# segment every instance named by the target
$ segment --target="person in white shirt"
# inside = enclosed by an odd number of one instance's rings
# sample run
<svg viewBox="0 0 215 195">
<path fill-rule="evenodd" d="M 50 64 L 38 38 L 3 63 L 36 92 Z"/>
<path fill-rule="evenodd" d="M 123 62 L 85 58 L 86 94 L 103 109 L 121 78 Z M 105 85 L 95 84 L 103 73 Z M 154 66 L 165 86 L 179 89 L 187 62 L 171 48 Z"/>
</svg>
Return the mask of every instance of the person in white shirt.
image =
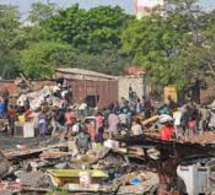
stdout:
<svg viewBox="0 0 215 195">
<path fill-rule="evenodd" d="M 143 134 L 141 123 L 139 118 L 135 118 L 134 120 L 134 124 L 131 129 L 132 133 L 132 135 L 139 135 Z"/>
<path fill-rule="evenodd" d="M 76 134 L 77 133 L 79 133 L 80 129 L 79 123 L 75 123 L 72 127 L 72 132 Z"/>
<path fill-rule="evenodd" d="M 178 139 L 180 136 L 183 136 L 183 132 L 181 124 L 182 114 L 183 114 L 181 109 L 179 107 L 178 110 L 175 112 L 173 112 L 174 125 L 175 133 Z"/>
</svg>

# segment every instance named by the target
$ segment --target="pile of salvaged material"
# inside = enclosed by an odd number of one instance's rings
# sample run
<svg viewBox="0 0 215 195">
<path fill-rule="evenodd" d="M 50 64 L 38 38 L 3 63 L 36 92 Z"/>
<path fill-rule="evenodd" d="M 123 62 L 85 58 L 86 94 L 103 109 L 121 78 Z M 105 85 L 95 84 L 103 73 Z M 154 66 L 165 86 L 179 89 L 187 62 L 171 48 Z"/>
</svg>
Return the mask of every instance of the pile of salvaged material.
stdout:
<svg viewBox="0 0 215 195">
<path fill-rule="evenodd" d="M 196 135 L 189 137 L 188 141 L 194 143 L 199 143 L 203 144 L 214 143 L 215 145 L 215 134 L 212 132 L 205 132 L 199 135 Z"/>
<path fill-rule="evenodd" d="M 46 143 L 48 145 L 42 144 L 44 146 L 32 149 L 27 146 L 20 149 L 20 147 L 15 149 L 7 154 L 10 163 L 3 154 L 2 157 L 2 163 L 4 166 L 1 173 L 4 181 L 1 183 L 0 192 L 6 191 L 14 192 L 11 186 L 16 186 L 16 192 L 27 193 L 39 192 L 41 194 L 46 194 L 54 189 L 58 190 L 61 188 L 69 192 L 78 192 L 100 194 L 122 194 L 135 192 L 140 194 L 152 190 L 153 186 L 157 186 L 159 181 L 157 174 L 146 169 L 141 163 L 145 160 L 141 158 L 143 152 L 141 148 L 132 147 L 111 149 L 103 146 L 96 147 L 86 153 L 88 154 L 72 157 L 70 152 L 61 152 L 60 150 L 65 143 L 59 144 Z M 12 163 L 14 168 L 12 176 L 9 173 Z M 135 164 L 136 156 L 141 157 L 139 158 Z M 68 142 L 66 146 L 70 146 Z M 135 172 L 137 168 L 139 171 Z"/>
<path fill-rule="evenodd" d="M 58 107 L 60 107 L 60 99 L 54 96 L 53 94 L 55 86 L 50 86 L 52 87 L 46 86 L 41 89 L 36 91 L 25 94 L 23 94 L 19 97 L 17 101 L 19 103 L 23 103 L 27 98 L 30 102 L 31 110 L 35 110 L 39 108 L 44 101 L 45 97 L 49 97 L 48 98 L 53 104 L 53 106 Z"/>
<path fill-rule="evenodd" d="M 60 142 L 56 143 L 48 142 L 41 142 L 37 145 L 29 147 L 28 145 L 17 147 L 7 153 L 7 157 L 2 153 L 0 172 L 2 180 L 0 184 L 0 195 L 4 190 L 12 192 L 18 191 L 22 194 L 32 194 L 36 192 L 39 194 L 45 194 L 62 190 L 66 191 L 65 195 L 71 193 L 90 194 L 118 194 L 122 195 L 127 194 L 142 194 L 147 192 L 152 194 L 158 190 L 165 194 L 176 194 L 185 193 L 186 189 L 190 190 L 189 186 L 177 185 L 179 181 L 178 174 L 184 178 L 184 170 L 187 170 L 188 175 L 192 175 L 192 169 L 200 172 L 204 170 L 205 175 L 212 181 L 215 175 L 210 173 L 209 168 L 215 167 L 215 145 L 209 144 L 204 145 L 196 143 L 171 141 L 165 142 L 150 136 L 142 135 L 144 136 L 119 136 L 114 140 L 110 140 L 109 143 L 116 143 L 114 148 L 102 146 L 95 146 L 84 155 L 73 155 L 71 144 L 70 142 Z M 201 189 L 204 189 L 206 184 L 200 181 Z M 210 186 L 208 181 L 207 191 L 210 191 Z M 181 172 L 177 173 L 179 167 Z M 187 185 L 186 180 L 185 176 L 185 185 Z"/>
<path fill-rule="evenodd" d="M 118 137 L 117 140 L 123 142 L 128 146 L 137 146 L 143 148 L 145 156 L 147 160 L 147 167 L 154 167 L 159 175 L 160 180 L 160 184 L 161 190 L 168 191 L 168 193 L 178 187 L 176 184 L 178 179 L 177 174 L 177 167 L 180 165 L 186 166 L 190 166 L 197 163 L 205 163 L 209 161 L 215 162 L 215 145 L 211 144 L 207 144 L 203 145 L 198 143 L 183 142 L 183 143 L 175 141 L 162 141 L 153 137 L 144 135 L 146 136 L 121 137 Z M 159 151 L 157 154 L 157 158 L 154 158 L 155 155 L 151 156 L 151 148 L 154 148 L 155 151 Z M 180 193 L 184 193 L 184 189 L 177 189 Z M 188 173 L 192 175 L 192 172 Z M 175 183 L 175 185 L 172 184 Z"/>
</svg>

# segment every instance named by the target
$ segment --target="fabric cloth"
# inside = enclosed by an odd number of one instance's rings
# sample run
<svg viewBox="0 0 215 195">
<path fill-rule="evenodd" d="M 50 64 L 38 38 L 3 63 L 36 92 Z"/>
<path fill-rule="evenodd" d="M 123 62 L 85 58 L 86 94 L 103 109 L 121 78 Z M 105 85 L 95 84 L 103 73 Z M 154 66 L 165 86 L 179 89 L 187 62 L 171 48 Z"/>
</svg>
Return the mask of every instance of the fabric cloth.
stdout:
<svg viewBox="0 0 215 195">
<path fill-rule="evenodd" d="M 163 126 L 163 127 L 160 131 L 160 136 L 161 140 L 166 141 L 167 141 L 172 137 L 174 132 L 174 128 L 172 126 L 168 126 L 167 125 Z"/>
<path fill-rule="evenodd" d="M 201 108 L 200 111 L 202 116 L 202 120 L 205 121 L 207 120 L 208 113 L 207 109 L 203 108 Z"/>
<path fill-rule="evenodd" d="M 14 117 L 16 114 L 16 110 L 11 108 L 8 110 L 8 113 L 10 117 Z"/>
<path fill-rule="evenodd" d="M 133 134 L 134 135 L 138 135 L 142 134 L 142 128 L 140 124 L 136 124 L 134 125 L 133 125 L 131 129 Z"/>
<path fill-rule="evenodd" d="M 39 119 L 39 124 L 47 123 L 46 122 L 46 120 L 42 118 L 43 119 Z"/>
<path fill-rule="evenodd" d="M 166 114 L 163 114 L 159 116 L 159 122 L 161 123 L 165 123 L 173 121 L 173 119 L 170 115 Z"/>
<path fill-rule="evenodd" d="M 66 125 L 70 125 L 74 124 L 74 123 L 76 119 L 75 115 L 73 114 L 75 113 L 68 112 L 65 114 L 66 124 Z"/>
<path fill-rule="evenodd" d="M 141 103 L 137 103 L 135 107 L 135 112 L 137 113 L 141 113 L 142 112 L 142 108 Z"/>
<path fill-rule="evenodd" d="M 72 132 L 74 133 L 78 133 L 80 131 L 79 124 L 74 124 L 72 127 Z"/>
<path fill-rule="evenodd" d="M 39 122 L 39 130 L 40 136 L 44 137 L 47 131 L 47 125 L 45 121 L 42 123 Z"/>
<path fill-rule="evenodd" d="M 96 116 L 96 126 L 98 130 L 103 124 L 104 118 L 103 116 L 102 116 Z"/>
<path fill-rule="evenodd" d="M 0 103 L 0 117 L 2 117 L 3 116 L 4 108 L 2 103 Z"/>
<path fill-rule="evenodd" d="M 65 98 L 65 96 L 68 92 L 69 91 L 65 90 L 61 92 L 61 97 L 64 98 Z"/>
<path fill-rule="evenodd" d="M 64 99 L 63 98 L 60 102 L 60 106 L 61 108 L 65 108 L 66 106 L 66 100 Z"/>
<path fill-rule="evenodd" d="M 96 130 L 95 123 L 93 122 L 90 123 L 85 126 L 87 126 L 87 130 L 91 138 L 91 140 L 94 140 L 94 138 L 96 134 Z"/>
<path fill-rule="evenodd" d="M 76 142 L 79 149 L 82 150 L 82 149 L 87 150 L 88 148 L 88 146 L 90 142 L 90 136 L 87 134 L 83 132 L 80 132 L 76 137 Z"/>
<path fill-rule="evenodd" d="M 24 106 L 18 106 L 17 111 L 18 114 L 21 115 L 25 113 L 25 109 Z"/>
<path fill-rule="evenodd" d="M 175 126 L 180 126 L 181 125 L 182 113 L 181 111 L 178 111 L 173 113 L 174 123 Z"/>
<path fill-rule="evenodd" d="M 211 118 L 210 116 L 209 126 L 210 128 L 215 127 L 215 113 L 211 112 Z"/>
<path fill-rule="evenodd" d="M 79 110 L 85 110 L 87 108 L 87 104 L 86 103 L 82 103 L 79 107 Z"/>
<path fill-rule="evenodd" d="M 66 121 L 66 125 L 71 125 L 72 124 L 72 120 L 71 113 L 66 113 L 65 116 Z"/>
<path fill-rule="evenodd" d="M 123 124 L 127 124 L 128 118 L 126 114 L 122 113 L 123 114 L 119 114 L 118 118 L 119 116 L 119 119 L 120 123 Z"/>
<path fill-rule="evenodd" d="M 125 114 L 129 113 L 130 111 L 129 107 L 128 106 L 124 106 L 121 108 L 121 112 Z"/>
<path fill-rule="evenodd" d="M 103 143 L 104 141 L 103 134 L 101 133 L 97 133 L 94 139 L 95 142 L 98 143 Z"/>
<path fill-rule="evenodd" d="M 189 122 L 188 125 L 189 129 L 193 131 L 195 131 L 196 123 L 196 122 L 197 121 L 193 120 Z"/>
<path fill-rule="evenodd" d="M 108 118 L 109 131 L 111 132 L 115 132 L 118 131 L 119 119 L 117 115 L 113 113 L 111 113 Z"/>
<path fill-rule="evenodd" d="M 7 97 L 4 101 L 3 108 L 5 113 L 9 112 L 8 111 L 8 108 L 9 100 Z"/>
</svg>

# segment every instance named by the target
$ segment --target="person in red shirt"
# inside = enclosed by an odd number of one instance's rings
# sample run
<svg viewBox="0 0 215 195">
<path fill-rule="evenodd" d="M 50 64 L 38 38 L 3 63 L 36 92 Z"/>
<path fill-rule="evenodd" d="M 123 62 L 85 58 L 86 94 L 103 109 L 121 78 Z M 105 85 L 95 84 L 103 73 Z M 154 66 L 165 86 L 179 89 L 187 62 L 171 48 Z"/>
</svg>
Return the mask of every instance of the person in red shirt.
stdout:
<svg viewBox="0 0 215 195">
<path fill-rule="evenodd" d="M 11 137 L 14 133 L 14 129 L 16 117 L 16 110 L 11 104 L 8 111 L 9 123 L 11 130 Z"/>
<path fill-rule="evenodd" d="M 174 128 L 172 124 L 170 123 L 165 123 L 163 127 L 161 128 L 160 133 L 160 139 L 164 141 L 168 141 L 173 137 L 174 133 Z"/>
<path fill-rule="evenodd" d="M 77 120 L 76 116 L 75 115 L 70 108 L 69 108 L 65 114 L 66 126 L 67 128 L 65 136 L 65 139 L 69 138 L 71 135 L 71 129 L 73 125 L 74 125 Z"/>
</svg>

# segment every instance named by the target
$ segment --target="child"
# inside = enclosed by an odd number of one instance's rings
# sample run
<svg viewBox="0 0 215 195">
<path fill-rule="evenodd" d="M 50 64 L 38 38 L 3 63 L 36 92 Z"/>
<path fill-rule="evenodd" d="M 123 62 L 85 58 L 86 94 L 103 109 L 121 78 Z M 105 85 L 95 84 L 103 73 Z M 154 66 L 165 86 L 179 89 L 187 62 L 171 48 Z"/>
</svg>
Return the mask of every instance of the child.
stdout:
<svg viewBox="0 0 215 195">
<path fill-rule="evenodd" d="M 90 136 L 87 132 L 85 128 L 81 129 L 80 127 L 79 132 L 76 136 L 76 144 L 80 153 L 83 154 L 84 154 L 88 151 L 90 144 Z"/>
<path fill-rule="evenodd" d="M 94 140 L 97 144 L 102 145 L 104 141 L 103 132 L 104 134 L 104 128 L 102 125 L 98 130 L 98 132 L 95 136 Z"/>
</svg>

